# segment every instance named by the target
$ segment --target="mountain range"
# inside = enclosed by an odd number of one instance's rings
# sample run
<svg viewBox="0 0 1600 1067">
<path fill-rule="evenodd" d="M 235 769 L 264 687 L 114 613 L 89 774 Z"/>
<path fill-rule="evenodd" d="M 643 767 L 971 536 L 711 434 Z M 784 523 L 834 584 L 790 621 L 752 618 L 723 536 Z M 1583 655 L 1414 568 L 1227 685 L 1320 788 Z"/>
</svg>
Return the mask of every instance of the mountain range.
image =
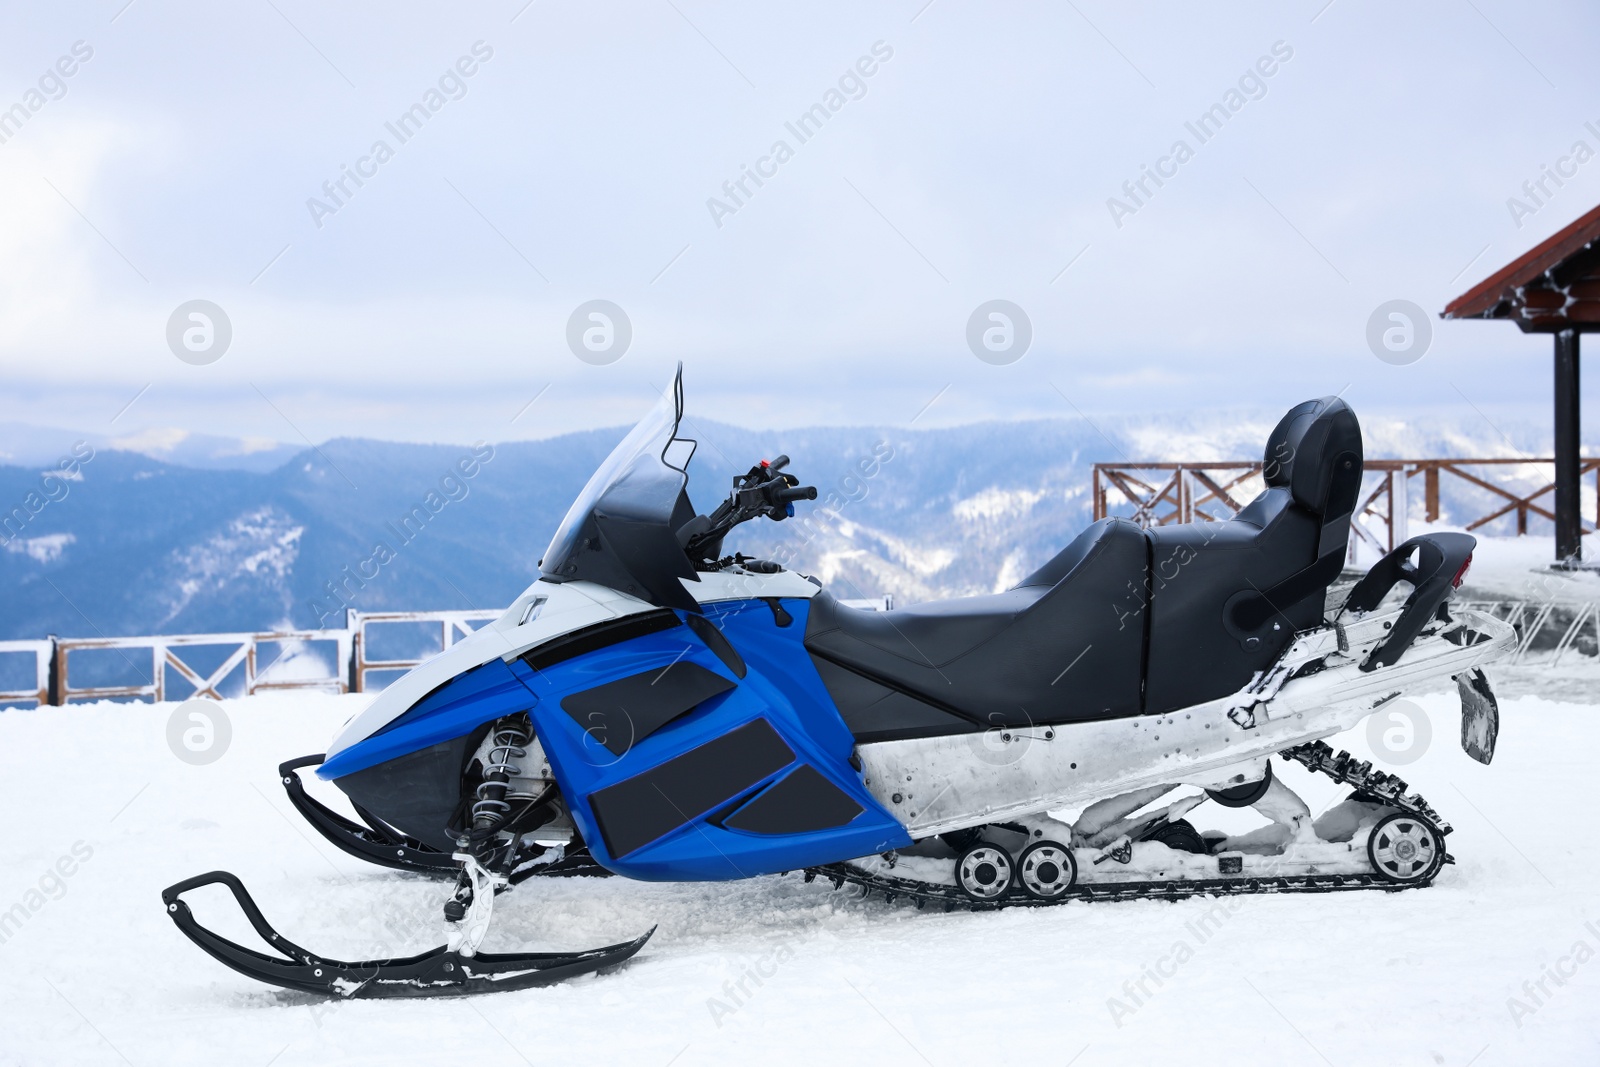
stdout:
<svg viewBox="0 0 1600 1067">
<path fill-rule="evenodd" d="M 14 425 L 0 426 L 0 537 L 0 638 L 264 630 L 340 625 L 344 605 L 366 610 L 500 608 L 536 577 L 538 559 L 571 499 L 624 431 L 617 428 L 494 445 L 430 445 L 341 438 L 308 448 L 152 431 L 109 440 Z M 714 506 L 734 475 L 760 458 L 787 452 L 804 483 L 816 485 L 823 498 L 788 523 L 752 522 L 735 533 L 727 548 L 781 558 L 847 596 L 894 595 L 900 603 L 1006 588 L 1048 558 L 1092 520 L 1091 467 L 1097 460 L 1258 458 L 1276 414 L 1236 412 L 1159 419 L 1135 416 L 987 423 L 936 429 L 832 427 L 762 432 L 701 420 L 686 420 L 685 432 L 700 442 L 691 471 L 691 496 L 702 511 Z M 1547 455 L 1547 430 L 1535 424 L 1491 426 L 1473 418 L 1372 419 L 1364 426 L 1369 457 Z M 1445 518 L 1477 507 L 1471 490 L 1446 482 Z M 1537 471 L 1508 467 L 1495 474 L 1536 488 Z M 74 447 L 91 454 L 70 470 Z"/>
</svg>

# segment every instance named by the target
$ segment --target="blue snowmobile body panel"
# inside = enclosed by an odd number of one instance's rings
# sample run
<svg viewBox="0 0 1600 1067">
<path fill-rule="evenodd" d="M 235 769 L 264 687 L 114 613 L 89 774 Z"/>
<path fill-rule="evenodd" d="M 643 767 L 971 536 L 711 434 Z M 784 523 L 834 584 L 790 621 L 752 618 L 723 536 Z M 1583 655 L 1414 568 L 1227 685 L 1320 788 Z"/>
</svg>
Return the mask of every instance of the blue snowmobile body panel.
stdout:
<svg viewBox="0 0 1600 1067">
<path fill-rule="evenodd" d="M 537 650 L 509 663 L 496 659 L 463 673 L 430 694 L 382 730 L 332 757 L 316 773 L 333 780 L 463 737 L 506 715 L 527 710 L 572 817 L 595 859 L 614 873 L 645 880 L 722 880 L 800 869 L 910 845 L 905 828 L 869 793 L 851 762 L 855 742 L 802 644 L 810 602 L 800 597 L 780 601 L 740 600 L 709 603 L 691 627 L 688 612 L 663 610 L 646 631 L 566 657 Z"/>
<path fill-rule="evenodd" d="M 315 771 L 319 778 L 333 781 L 467 734 L 480 725 L 529 708 L 529 693 L 520 679 L 498 658 L 462 673 L 434 691 L 380 731 L 328 759 Z"/>
</svg>

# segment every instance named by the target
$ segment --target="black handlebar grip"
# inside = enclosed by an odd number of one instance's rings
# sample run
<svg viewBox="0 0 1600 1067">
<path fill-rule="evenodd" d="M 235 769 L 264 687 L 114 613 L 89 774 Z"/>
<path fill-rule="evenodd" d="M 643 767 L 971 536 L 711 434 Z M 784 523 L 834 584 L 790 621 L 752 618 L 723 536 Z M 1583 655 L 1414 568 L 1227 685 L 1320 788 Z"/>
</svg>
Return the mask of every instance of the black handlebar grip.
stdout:
<svg viewBox="0 0 1600 1067">
<path fill-rule="evenodd" d="M 771 471 L 780 471 L 789 464 L 790 459 L 787 455 L 781 454 L 767 464 Z"/>
<path fill-rule="evenodd" d="M 817 498 L 817 488 L 810 486 L 803 486 L 778 489 L 772 494 L 776 503 L 786 503 L 797 500 L 813 500 Z"/>
</svg>

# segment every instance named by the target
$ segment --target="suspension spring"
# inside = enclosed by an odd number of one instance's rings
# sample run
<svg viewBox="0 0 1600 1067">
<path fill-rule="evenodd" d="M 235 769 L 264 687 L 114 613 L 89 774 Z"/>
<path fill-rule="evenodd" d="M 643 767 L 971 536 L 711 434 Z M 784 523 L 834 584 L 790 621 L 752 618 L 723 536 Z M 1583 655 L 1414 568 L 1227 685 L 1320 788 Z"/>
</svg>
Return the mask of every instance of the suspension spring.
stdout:
<svg viewBox="0 0 1600 1067">
<path fill-rule="evenodd" d="M 509 800 L 511 779 L 521 777 L 521 764 L 515 761 L 524 759 L 533 737 L 531 727 L 524 716 L 512 716 L 495 723 L 491 745 L 487 753 L 482 783 L 477 787 L 471 813 L 473 836 L 481 840 L 490 834 L 505 821 L 511 810 Z"/>
</svg>

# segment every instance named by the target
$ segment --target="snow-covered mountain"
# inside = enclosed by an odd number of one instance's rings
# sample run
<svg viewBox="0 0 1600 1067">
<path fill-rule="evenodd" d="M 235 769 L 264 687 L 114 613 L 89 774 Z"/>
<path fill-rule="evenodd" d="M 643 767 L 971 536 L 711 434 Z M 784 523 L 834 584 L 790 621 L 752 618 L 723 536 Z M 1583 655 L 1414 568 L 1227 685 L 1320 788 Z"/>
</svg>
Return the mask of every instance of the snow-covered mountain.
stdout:
<svg viewBox="0 0 1600 1067">
<path fill-rule="evenodd" d="M 477 448 L 343 439 L 291 453 L 264 470 L 254 457 L 288 448 L 264 445 L 228 469 L 226 441 L 203 442 L 196 462 L 182 464 L 170 434 L 99 441 L 51 430 L 33 436 L 13 426 L 0 431 L 0 446 L 18 461 L 0 468 L 0 637 L 198 632 L 337 625 L 345 604 L 365 610 L 504 606 L 537 572 L 536 562 L 566 506 L 623 430 L 616 428 Z M 1090 471 L 1096 460 L 1248 458 L 1258 456 L 1277 413 L 1243 412 L 1173 418 L 1125 417 L 980 424 L 942 429 L 821 428 L 762 433 L 696 419 L 687 429 L 700 440 L 690 491 L 703 510 L 715 503 L 734 472 L 782 451 L 822 497 L 789 523 L 744 526 L 730 547 L 783 560 L 852 596 L 892 593 L 902 602 L 1006 588 L 1056 552 L 1091 520 Z M 1366 420 L 1369 456 L 1535 456 L 1549 448 L 1544 428 L 1534 423 L 1493 425 L 1474 417 Z M 1446 484 L 1446 518 L 1475 506 L 1464 491 Z M 1536 489 L 1537 469 L 1507 468 L 1497 475 Z"/>
<path fill-rule="evenodd" d="M 194 468 L 268 472 L 277 469 L 303 449 L 304 445 L 290 445 L 267 437 L 228 437 L 195 433 L 171 427 L 144 428 L 122 433 L 90 433 L 14 422 L 0 424 L 0 463 L 22 467 L 52 463 L 80 440 L 100 452 L 112 450 L 141 454 L 168 463 Z"/>
</svg>

